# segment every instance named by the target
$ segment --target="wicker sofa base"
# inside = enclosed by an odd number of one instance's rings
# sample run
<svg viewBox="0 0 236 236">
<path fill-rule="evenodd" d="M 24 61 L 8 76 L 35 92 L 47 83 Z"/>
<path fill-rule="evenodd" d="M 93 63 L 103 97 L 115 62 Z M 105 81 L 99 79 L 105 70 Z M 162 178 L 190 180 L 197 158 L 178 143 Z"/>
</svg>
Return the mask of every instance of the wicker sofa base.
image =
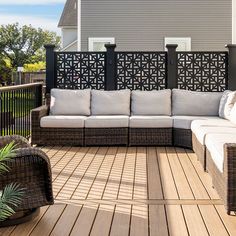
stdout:
<svg viewBox="0 0 236 236">
<path fill-rule="evenodd" d="M 193 150 L 196 154 L 204 169 L 205 171 L 206 169 L 206 149 L 205 145 L 203 145 L 199 142 L 194 133 L 192 133 L 192 140 Z"/>
<path fill-rule="evenodd" d="M 85 128 L 85 132 L 84 143 L 85 146 L 97 146 L 116 145 L 128 145 L 128 128 Z"/>
<path fill-rule="evenodd" d="M 73 128 L 75 129 L 69 128 L 40 128 L 39 130 L 32 132 L 32 138 L 31 142 L 32 144 L 43 145 L 64 145 L 83 146 L 84 144 L 84 129 L 82 128 Z"/>
<path fill-rule="evenodd" d="M 174 128 L 173 131 L 173 145 L 175 146 L 187 148 L 192 149 L 192 131 L 190 129 L 186 129 Z"/>
<path fill-rule="evenodd" d="M 130 128 L 129 133 L 129 145 L 132 146 L 138 146 L 136 145 L 145 146 L 153 146 L 151 145 L 158 146 L 171 146 L 172 144 L 172 128 Z"/>
<path fill-rule="evenodd" d="M 207 169 L 207 170 L 211 176 L 213 185 L 220 197 L 223 201 L 228 214 L 232 211 L 236 211 L 236 170 L 232 168 L 233 166 L 228 164 L 226 168 L 224 168 L 224 172 L 228 172 L 226 173 L 221 173 L 217 167 L 212 159 L 210 152 L 206 149 Z M 229 158 L 228 157 L 225 152 L 225 158 Z M 230 168 L 231 170 L 227 169 Z M 235 151 L 235 146 L 234 149 Z M 234 165 L 236 164 L 235 162 Z"/>
</svg>

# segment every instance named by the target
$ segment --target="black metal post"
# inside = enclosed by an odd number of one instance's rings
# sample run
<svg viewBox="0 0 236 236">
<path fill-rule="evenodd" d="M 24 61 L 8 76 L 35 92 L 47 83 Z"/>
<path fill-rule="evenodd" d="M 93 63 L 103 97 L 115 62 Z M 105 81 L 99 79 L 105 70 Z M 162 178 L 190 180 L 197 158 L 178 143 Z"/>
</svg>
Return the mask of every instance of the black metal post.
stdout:
<svg viewBox="0 0 236 236">
<path fill-rule="evenodd" d="M 116 61 L 115 52 L 116 44 L 106 44 L 105 46 L 107 50 L 106 63 L 106 76 L 105 89 L 108 90 L 116 90 L 117 86 L 116 85 Z"/>
<path fill-rule="evenodd" d="M 51 89 L 55 87 L 55 68 L 55 57 L 54 55 L 55 45 L 45 45 L 46 53 L 46 94 L 49 94 Z"/>
<path fill-rule="evenodd" d="M 229 44 L 225 46 L 228 48 L 228 80 L 228 89 L 232 90 L 236 90 L 236 44 Z"/>
<path fill-rule="evenodd" d="M 36 107 L 38 107 L 42 106 L 43 96 L 43 84 L 36 86 L 35 91 L 35 95 L 36 101 L 35 99 Z"/>
<path fill-rule="evenodd" d="M 176 44 L 167 44 L 166 47 L 168 51 L 168 56 L 167 73 L 167 88 L 172 89 L 177 87 L 177 57 L 176 48 L 179 46 Z"/>
</svg>

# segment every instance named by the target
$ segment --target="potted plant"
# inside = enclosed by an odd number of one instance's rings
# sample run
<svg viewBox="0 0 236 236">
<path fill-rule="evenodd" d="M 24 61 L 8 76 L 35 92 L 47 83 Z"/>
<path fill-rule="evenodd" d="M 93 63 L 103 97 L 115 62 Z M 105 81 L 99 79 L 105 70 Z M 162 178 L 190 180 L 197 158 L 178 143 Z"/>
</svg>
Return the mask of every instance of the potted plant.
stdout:
<svg viewBox="0 0 236 236">
<path fill-rule="evenodd" d="M 4 187 L 4 189 L 0 189 L 0 223 L 6 221 L 12 216 L 16 213 L 15 210 L 20 204 L 24 193 L 24 189 L 20 187 L 20 185 L 16 183 L 12 183 Z M 8 161 L 12 161 L 12 160 L 15 156 L 15 147 L 14 142 L 12 142 L 4 147 L 4 148 L 0 149 L 0 175 L 1 175 L 5 172 L 11 171 L 10 170 L 6 163 Z"/>
</svg>

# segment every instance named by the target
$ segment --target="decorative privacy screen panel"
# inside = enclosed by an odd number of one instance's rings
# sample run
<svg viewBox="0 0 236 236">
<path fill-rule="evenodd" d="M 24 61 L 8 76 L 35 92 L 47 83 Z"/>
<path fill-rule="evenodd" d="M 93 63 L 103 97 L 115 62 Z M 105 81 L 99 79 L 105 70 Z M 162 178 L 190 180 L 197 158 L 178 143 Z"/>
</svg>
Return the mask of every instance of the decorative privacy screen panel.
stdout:
<svg viewBox="0 0 236 236">
<path fill-rule="evenodd" d="M 60 53 L 56 53 L 56 87 L 64 89 L 84 89 L 88 88 L 95 89 L 104 89 L 105 85 L 105 61 L 106 53 L 75 52 L 67 52 L 63 53 L 59 52 Z"/>
<path fill-rule="evenodd" d="M 228 57 L 227 52 L 209 52 L 211 53 L 203 52 L 181 52 L 177 54 L 177 87 L 180 89 L 185 89 L 197 91 L 208 91 L 212 92 L 223 91 L 227 88 L 228 61 Z"/>
<path fill-rule="evenodd" d="M 165 89 L 167 84 L 167 70 L 166 72 L 167 64 L 167 54 L 164 52 L 116 52 L 117 60 L 117 89 L 145 90 L 152 90 Z"/>
</svg>

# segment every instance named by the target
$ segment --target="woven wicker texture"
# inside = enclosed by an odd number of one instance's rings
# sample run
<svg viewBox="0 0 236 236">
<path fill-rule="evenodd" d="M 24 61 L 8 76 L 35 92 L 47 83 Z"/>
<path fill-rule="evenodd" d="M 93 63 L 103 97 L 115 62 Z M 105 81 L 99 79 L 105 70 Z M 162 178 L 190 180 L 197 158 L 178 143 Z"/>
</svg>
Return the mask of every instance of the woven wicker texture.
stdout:
<svg viewBox="0 0 236 236">
<path fill-rule="evenodd" d="M 187 129 L 183 129 L 175 128 L 173 130 L 173 145 L 175 146 L 184 147 L 192 149 L 192 134 L 191 130 Z"/>
<path fill-rule="evenodd" d="M 17 211 L 21 210 L 25 210 L 53 204 L 52 180 L 52 176 L 51 171 L 50 162 L 46 154 L 40 150 L 36 148 L 31 148 L 26 148 L 15 149 L 16 156 L 10 161 L 6 162 L 10 169 L 10 171 L 2 174 L 0 180 L 0 189 L 2 189 L 8 184 L 12 183 L 16 183 L 20 184 L 20 187 L 25 189 L 24 194 L 23 200 L 21 204 L 17 209 Z M 4 139 L 4 137 L 0 137 L 0 141 Z M 13 138 L 8 141 L 13 139 Z"/>
<path fill-rule="evenodd" d="M 172 145 L 172 128 L 130 128 L 129 137 L 129 145 L 134 146 L 139 145 L 144 146 L 148 145 L 149 146 L 153 145 L 158 146 L 164 146 L 164 145 L 168 146 Z"/>
<path fill-rule="evenodd" d="M 128 145 L 128 128 L 86 128 L 85 131 L 85 146 L 95 146 L 100 145 L 98 146 L 111 145 Z"/>
<path fill-rule="evenodd" d="M 223 173 L 221 173 L 217 167 L 212 159 L 210 152 L 207 149 L 206 153 L 207 165 L 207 170 L 210 174 L 212 178 L 213 185 L 218 193 L 222 199 L 227 210 L 228 214 L 230 214 L 230 211 L 236 211 L 236 144 L 225 144 L 224 149 L 224 166 Z"/>
<path fill-rule="evenodd" d="M 200 161 L 204 169 L 205 171 L 206 169 L 206 149 L 205 145 L 202 145 L 198 140 L 194 134 L 192 134 L 192 141 L 193 149 L 197 156 L 199 161 Z"/>
</svg>

